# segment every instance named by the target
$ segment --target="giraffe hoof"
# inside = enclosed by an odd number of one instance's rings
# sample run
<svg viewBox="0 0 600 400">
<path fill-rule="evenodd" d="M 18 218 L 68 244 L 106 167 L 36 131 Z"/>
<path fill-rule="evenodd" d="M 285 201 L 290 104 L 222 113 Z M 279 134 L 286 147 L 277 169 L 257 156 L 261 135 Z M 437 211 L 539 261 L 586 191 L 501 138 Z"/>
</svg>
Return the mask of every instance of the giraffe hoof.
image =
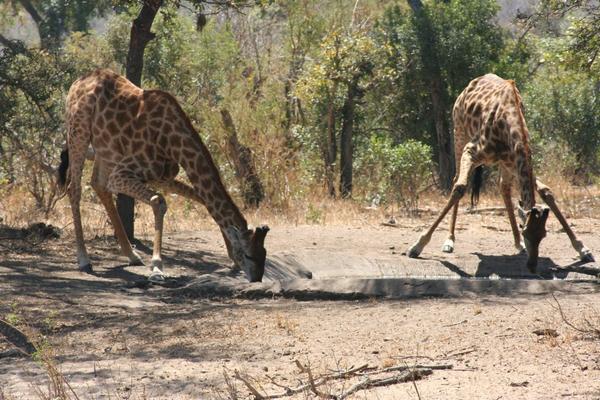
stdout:
<svg viewBox="0 0 600 400">
<path fill-rule="evenodd" d="M 164 274 L 162 272 L 158 271 L 154 271 L 149 275 L 148 280 L 149 281 L 155 283 L 163 283 L 165 280 Z"/>
<path fill-rule="evenodd" d="M 93 272 L 92 265 L 88 263 L 89 264 L 84 265 L 79 267 L 80 272 L 90 274 L 94 273 Z"/>
<path fill-rule="evenodd" d="M 418 247 L 414 246 L 407 251 L 407 256 L 410 258 L 416 258 L 420 255 L 421 251 Z"/>
<path fill-rule="evenodd" d="M 442 251 L 446 253 L 453 253 L 454 247 L 454 242 L 451 240 L 446 240 L 446 241 L 442 247 Z"/>
<path fill-rule="evenodd" d="M 595 260 L 595 259 L 592 253 L 588 249 L 588 251 L 582 254 L 580 258 L 582 262 L 588 263 L 589 262 L 594 262 Z"/>
</svg>

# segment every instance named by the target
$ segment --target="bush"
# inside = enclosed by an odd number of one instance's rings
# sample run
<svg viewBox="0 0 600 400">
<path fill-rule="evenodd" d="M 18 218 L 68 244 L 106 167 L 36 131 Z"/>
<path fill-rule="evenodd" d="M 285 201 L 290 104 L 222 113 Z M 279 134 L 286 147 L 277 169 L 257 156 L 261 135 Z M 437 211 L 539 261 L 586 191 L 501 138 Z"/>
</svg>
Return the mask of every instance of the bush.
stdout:
<svg viewBox="0 0 600 400">
<path fill-rule="evenodd" d="M 362 184 L 372 192 L 374 196 L 380 196 L 383 201 L 395 201 L 409 214 L 413 215 L 417 213 L 420 194 L 430 183 L 433 166 L 432 157 L 432 150 L 430 146 L 415 140 L 409 140 L 395 146 L 389 138 L 372 136 L 367 147 L 358 163 Z"/>
<path fill-rule="evenodd" d="M 569 71 L 557 65 L 548 65 L 543 73 L 539 73 L 527 88 L 524 94 L 528 126 L 532 133 L 534 146 L 544 153 L 548 149 L 564 147 L 570 153 L 574 154 L 575 160 L 565 160 L 563 171 L 570 178 L 576 182 L 589 183 L 600 170 L 600 160 L 598 152 L 600 145 L 600 91 L 597 80 L 585 73 Z M 560 150 L 554 153 L 564 153 Z M 553 158 L 553 153 L 547 155 Z"/>
</svg>

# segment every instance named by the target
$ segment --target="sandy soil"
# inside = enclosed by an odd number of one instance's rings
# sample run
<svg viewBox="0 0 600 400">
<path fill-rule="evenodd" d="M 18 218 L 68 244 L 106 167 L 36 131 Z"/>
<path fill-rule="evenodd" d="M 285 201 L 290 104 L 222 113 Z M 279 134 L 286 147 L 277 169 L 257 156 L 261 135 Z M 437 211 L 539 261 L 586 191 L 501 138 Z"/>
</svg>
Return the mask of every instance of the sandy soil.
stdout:
<svg viewBox="0 0 600 400">
<path fill-rule="evenodd" d="M 302 301 L 280 298 L 250 299 L 196 295 L 165 287 L 139 288 L 131 282 L 142 281 L 147 271 L 142 267 L 127 267 L 110 238 L 98 238 L 88 241 L 96 271 L 95 276 L 77 273 L 72 236 L 67 232 L 59 239 L 5 239 L 0 247 L 0 317 L 32 328 L 44 336 L 58 366 L 80 399 L 221 399 L 253 397 L 243 383 L 233 377 L 236 370 L 248 377 L 263 394 L 284 394 L 283 387 L 295 387 L 308 382 L 307 372 L 300 371 L 295 361 L 309 367 L 315 378 L 335 370 L 366 364 L 380 369 L 397 365 L 452 365 L 453 369 L 437 370 L 422 380 L 359 391 L 350 398 L 364 399 L 513 399 L 600 398 L 600 337 L 586 330 L 600 327 L 599 294 L 589 290 L 554 293 L 566 316 L 581 332 L 565 323 L 552 294 L 530 295 L 476 293 L 435 298 L 420 297 L 394 300 L 375 298 L 357 301 Z M 347 226 L 273 226 L 267 242 L 271 258 L 292 254 L 308 259 L 316 253 L 323 264 L 344 265 L 344 260 L 385 259 L 387 263 L 409 264 L 401 253 L 433 218 L 429 215 L 417 220 L 400 220 L 397 229 L 359 221 Z M 494 215 L 461 215 L 455 254 L 445 255 L 439 250 L 447 232 L 442 229 L 424 251 L 422 260 L 411 260 L 411 266 L 435 261 L 453 272 L 464 267 L 467 279 L 502 275 L 502 267 L 522 271 L 523 258 L 513 254 L 507 218 Z M 179 286 L 207 274 L 225 279 L 243 279 L 229 270 L 224 246 L 217 229 L 180 233 L 165 238 L 167 269 Z M 37 399 L 36 388 L 46 389 L 46 374 L 39 364 L 26 358 L 0 358 L 0 399 Z M 576 254 L 554 220 L 549 222 L 549 234 L 542 247 L 543 264 L 574 265 Z M 596 234 L 600 220 L 573 220 L 578 235 L 600 257 L 600 239 Z M 339 395 L 362 377 L 335 380 L 319 388 L 326 393 Z M 360 276 L 360 265 L 348 265 L 348 272 L 340 271 L 338 276 Z M 288 398 L 317 398 L 309 389 Z M 534 330 L 556 330 L 539 335 Z M 0 341 L 0 351 L 10 346 Z M 330 269 L 325 277 L 336 278 Z M 316 280 L 320 271 L 313 271 Z"/>
</svg>

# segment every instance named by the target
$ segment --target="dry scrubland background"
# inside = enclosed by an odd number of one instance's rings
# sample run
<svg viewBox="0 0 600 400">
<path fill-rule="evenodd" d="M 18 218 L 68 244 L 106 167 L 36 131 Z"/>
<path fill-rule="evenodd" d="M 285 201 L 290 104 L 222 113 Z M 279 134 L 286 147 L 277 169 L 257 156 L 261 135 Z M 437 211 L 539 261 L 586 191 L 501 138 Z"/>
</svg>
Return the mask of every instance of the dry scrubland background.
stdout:
<svg viewBox="0 0 600 400">
<path fill-rule="evenodd" d="M 338 259 L 384 254 L 395 258 L 439 210 L 452 175 L 453 161 L 445 144 L 451 136 L 450 112 L 454 99 L 472 78 L 490 71 L 516 82 L 523 95 L 537 174 L 554 189 L 560 205 L 586 243 L 598 257 L 600 142 L 600 10 L 596 1 L 543 1 L 537 2 L 476 0 L 428 1 L 321 0 L 237 2 L 164 0 L 151 28 L 155 35 L 145 50 L 142 87 L 163 89 L 175 95 L 209 148 L 232 195 L 251 223 L 269 223 L 273 228 L 266 241 L 270 254 L 320 247 Z M 347 302 L 191 298 L 158 288 L 147 290 L 127 286 L 148 271 L 120 266 L 110 224 L 90 186 L 83 187 L 83 224 L 100 275 L 83 277 L 76 269 L 68 200 L 59 198 L 52 183 L 65 137 L 62 117 L 66 92 L 73 81 L 93 68 L 108 67 L 125 74 L 131 24 L 141 10 L 142 1 L 7 1 L 0 2 L 0 318 L 21 328 L 41 349 L 35 359 L 0 358 L 0 399 L 75 398 L 67 384 L 82 398 L 250 398 L 249 392 L 233 371 L 242 370 L 263 393 L 282 392 L 268 376 L 288 388 L 307 382 L 307 374 L 298 370 L 295 360 L 310 364 L 315 376 L 366 363 L 379 369 L 398 365 L 453 364 L 453 371 L 437 370 L 426 380 L 359 392 L 355 398 L 384 399 L 409 398 L 599 398 L 598 319 L 594 289 L 573 286 L 556 300 L 549 295 L 474 295 L 461 298 Z M 170 195 L 166 229 L 167 270 L 176 277 L 199 277 L 209 272 L 230 278 L 227 256 L 217 228 L 202 206 Z M 513 254 L 505 215 L 460 215 L 456 255 L 449 256 L 458 266 L 474 253 Z M 231 134 L 223 125 L 221 110 L 230 112 L 240 142 L 249 148 L 265 195 L 258 209 L 249 207 L 247 182 L 235 172 L 234 157 L 228 146 Z M 570 245 L 551 217 L 549 236 L 542 245 L 542 256 L 566 265 L 572 262 Z M 153 230 L 149 207 L 136 205 L 136 233 L 146 241 Z M 57 226 L 60 238 L 24 236 L 22 229 L 37 221 Z M 491 169 L 480 207 L 497 207 L 497 172 Z M 328 394 L 340 393 L 358 380 L 353 376 L 320 388 Z M 440 258 L 438 243 L 431 243 L 427 257 Z M 312 390 L 303 390 L 295 398 L 315 398 Z M 393 217 L 400 228 L 381 227 Z M 89 181 L 90 165 L 86 167 L 84 182 Z"/>
</svg>

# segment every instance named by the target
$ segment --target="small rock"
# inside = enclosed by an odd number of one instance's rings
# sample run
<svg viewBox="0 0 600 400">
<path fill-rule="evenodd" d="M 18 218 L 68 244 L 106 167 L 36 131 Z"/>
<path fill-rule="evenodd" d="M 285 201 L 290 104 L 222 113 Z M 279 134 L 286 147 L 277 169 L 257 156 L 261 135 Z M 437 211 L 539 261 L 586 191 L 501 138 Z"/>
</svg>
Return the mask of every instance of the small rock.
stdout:
<svg viewBox="0 0 600 400">
<path fill-rule="evenodd" d="M 546 328 L 542 329 L 537 329 L 532 332 L 533 333 L 539 336 L 546 336 L 553 337 L 557 337 L 559 336 L 558 332 L 554 329 L 550 328 Z"/>
<path fill-rule="evenodd" d="M 512 387 L 526 387 L 530 384 L 529 383 L 528 381 L 525 381 L 521 382 L 511 382 L 510 385 Z"/>
</svg>

